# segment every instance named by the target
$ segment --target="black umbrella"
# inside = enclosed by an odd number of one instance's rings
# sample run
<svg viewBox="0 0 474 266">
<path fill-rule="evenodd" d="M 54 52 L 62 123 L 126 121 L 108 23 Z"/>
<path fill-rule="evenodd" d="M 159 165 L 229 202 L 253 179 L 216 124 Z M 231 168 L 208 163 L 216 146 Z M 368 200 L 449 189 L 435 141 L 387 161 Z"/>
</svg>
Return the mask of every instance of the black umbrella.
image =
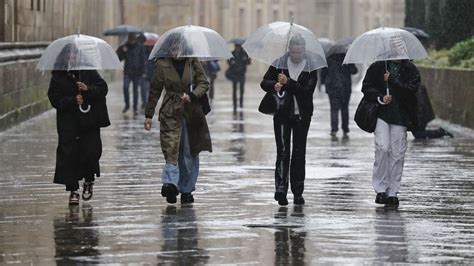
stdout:
<svg viewBox="0 0 474 266">
<path fill-rule="evenodd" d="M 120 25 L 108 30 L 104 31 L 103 35 L 107 36 L 120 35 L 126 35 L 129 33 L 140 33 L 144 31 L 141 28 L 130 25 L 122 24 L 124 25 Z"/>
<path fill-rule="evenodd" d="M 246 40 L 246 38 L 242 37 L 237 37 L 239 38 L 234 38 L 229 41 L 229 43 L 232 43 L 238 45 L 242 45 Z"/>
<path fill-rule="evenodd" d="M 351 43 L 353 42 L 355 38 L 353 37 L 346 37 L 335 42 L 335 44 L 331 46 L 326 55 L 326 57 L 328 57 L 334 54 L 346 54 L 348 50 Z"/>
<path fill-rule="evenodd" d="M 420 29 L 412 27 L 403 27 L 402 29 L 407 31 L 411 33 L 417 37 L 419 39 L 428 39 L 429 37 L 429 35 L 424 31 Z"/>
</svg>

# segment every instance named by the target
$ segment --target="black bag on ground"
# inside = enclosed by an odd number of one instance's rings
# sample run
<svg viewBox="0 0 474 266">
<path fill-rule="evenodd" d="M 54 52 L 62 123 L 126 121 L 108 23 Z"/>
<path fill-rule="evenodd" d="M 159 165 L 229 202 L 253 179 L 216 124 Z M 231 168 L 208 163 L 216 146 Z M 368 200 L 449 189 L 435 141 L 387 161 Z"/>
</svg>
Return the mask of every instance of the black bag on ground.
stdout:
<svg viewBox="0 0 474 266">
<path fill-rule="evenodd" d="M 375 130 L 377 121 L 378 113 L 378 103 L 371 102 L 367 100 L 365 96 L 361 99 L 361 100 L 359 104 L 355 113 L 354 120 L 360 129 L 361 129 L 369 133 L 373 133 Z"/>
<path fill-rule="evenodd" d="M 277 95 L 277 92 L 267 92 L 261 101 L 258 109 L 260 113 L 271 115 L 280 114 L 285 113 L 288 109 L 290 105 L 291 98 L 288 93 L 284 92 L 283 96 L 281 96 Z"/>
</svg>

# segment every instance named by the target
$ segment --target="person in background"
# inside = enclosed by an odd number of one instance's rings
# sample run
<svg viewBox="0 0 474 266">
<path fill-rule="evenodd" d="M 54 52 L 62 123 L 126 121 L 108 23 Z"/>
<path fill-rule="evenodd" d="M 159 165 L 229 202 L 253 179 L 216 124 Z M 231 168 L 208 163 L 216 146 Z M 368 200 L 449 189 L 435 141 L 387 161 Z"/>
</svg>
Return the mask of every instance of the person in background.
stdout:
<svg viewBox="0 0 474 266">
<path fill-rule="evenodd" d="M 394 60 L 389 62 L 381 61 L 373 63 L 368 69 L 362 85 L 362 91 L 367 99 L 372 102 L 379 104 L 377 121 L 375 131 L 375 160 L 373 170 L 372 184 L 376 194 L 375 203 L 380 204 L 384 204 L 390 207 L 398 207 L 399 203 L 398 197 L 404 164 L 405 154 L 407 147 L 407 130 L 412 130 L 418 126 L 417 111 L 417 100 L 415 95 L 420 85 L 420 74 L 416 66 L 410 60 Z M 390 95 L 387 95 L 386 89 L 387 83 L 390 90 Z"/>
<path fill-rule="evenodd" d="M 138 107 L 138 90 L 140 83 L 141 78 L 144 72 L 145 53 L 143 45 L 137 40 L 136 33 L 129 33 L 127 41 L 123 44 L 119 46 L 116 52 L 118 56 L 120 61 L 124 60 L 124 67 L 123 90 L 125 105 L 122 112 L 124 113 L 128 111 L 130 107 L 129 90 L 130 83 L 134 84 L 133 85 L 133 109 L 134 115 L 138 114 L 137 105 Z"/>
<path fill-rule="evenodd" d="M 339 110 L 341 114 L 341 127 L 343 131 L 343 139 L 348 139 L 349 127 L 348 128 L 349 118 L 349 103 L 352 90 L 351 74 L 352 75 L 357 73 L 357 69 L 354 64 L 343 65 L 342 63 L 346 54 L 334 54 L 329 56 L 327 60 L 328 68 L 324 68 L 321 73 L 322 79 L 322 83 L 324 83 L 326 88 L 326 92 L 329 98 L 330 106 L 331 130 L 330 134 L 334 139 L 338 130 L 339 120 L 338 122 Z"/>
<path fill-rule="evenodd" d="M 236 111 L 238 106 L 241 108 L 243 107 L 244 91 L 245 82 L 245 78 L 247 67 L 251 62 L 250 58 L 242 47 L 242 45 L 236 43 L 235 48 L 232 52 L 233 58 L 228 60 L 229 67 L 226 73 L 226 77 L 232 81 L 233 91 L 233 108 L 234 112 Z M 239 85 L 240 96 L 238 101 L 237 94 L 237 88 Z M 236 103 L 239 102 L 239 104 Z"/>
<path fill-rule="evenodd" d="M 217 79 L 217 74 L 220 70 L 220 67 L 218 63 L 218 60 L 213 60 L 209 61 L 203 61 L 202 64 L 206 74 L 208 76 L 209 80 L 209 96 L 211 101 L 213 101 L 214 95 L 214 84 L 216 77 Z"/>
</svg>

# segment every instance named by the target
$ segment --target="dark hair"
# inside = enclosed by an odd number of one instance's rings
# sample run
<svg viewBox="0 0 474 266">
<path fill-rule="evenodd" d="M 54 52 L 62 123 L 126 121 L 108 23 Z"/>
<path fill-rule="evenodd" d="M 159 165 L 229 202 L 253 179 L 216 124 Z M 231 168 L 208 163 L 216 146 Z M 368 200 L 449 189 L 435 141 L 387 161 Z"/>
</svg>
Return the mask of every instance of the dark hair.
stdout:
<svg viewBox="0 0 474 266">
<path fill-rule="evenodd" d="M 174 32 L 167 36 L 163 43 L 156 53 L 156 57 L 171 57 L 171 48 L 176 45 L 180 45 L 179 46 L 180 51 L 184 52 L 184 54 L 190 54 L 192 53 L 192 49 L 188 44 L 186 40 L 183 37 L 182 33 L 178 32 Z"/>
<path fill-rule="evenodd" d="M 55 70 L 68 70 L 68 59 L 70 54 L 78 54 L 79 50 L 77 48 L 74 43 L 70 43 L 66 45 L 65 45 L 61 51 L 58 55 L 55 62 L 54 67 Z"/>
</svg>

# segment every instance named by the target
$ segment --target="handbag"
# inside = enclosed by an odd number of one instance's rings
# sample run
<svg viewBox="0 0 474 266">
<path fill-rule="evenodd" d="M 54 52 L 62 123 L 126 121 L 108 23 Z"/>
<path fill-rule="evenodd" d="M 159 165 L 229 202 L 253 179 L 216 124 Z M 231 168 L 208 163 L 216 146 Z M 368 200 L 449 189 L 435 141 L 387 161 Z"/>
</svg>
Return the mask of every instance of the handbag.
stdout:
<svg viewBox="0 0 474 266">
<path fill-rule="evenodd" d="M 211 110 L 210 104 L 209 100 L 208 95 L 206 92 L 202 97 L 199 98 L 199 101 L 201 105 L 204 115 L 207 115 Z"/>
<path fill-rule="evenodd" d="M 288 109 L 290 105 L 291 98 L 288 93 L 284 92 L 283 91 L 281 95 L 279 92 L 267 92 L 261 101 L 258 108 L 259 112 L 264 113 L 262 114 L 274 115 L 281 114 L 285 113 Z"/>
<path fill-rule="evenodd" d="M 379 104 L 370 101 L 364 96 L 361 100 L 359 104 L 355 113 L 354 120 L 359 128 L 369 133 L 373 133 L 375 130 L 377 121 L 378 113 L 378 108 Z"/>
</svg>

